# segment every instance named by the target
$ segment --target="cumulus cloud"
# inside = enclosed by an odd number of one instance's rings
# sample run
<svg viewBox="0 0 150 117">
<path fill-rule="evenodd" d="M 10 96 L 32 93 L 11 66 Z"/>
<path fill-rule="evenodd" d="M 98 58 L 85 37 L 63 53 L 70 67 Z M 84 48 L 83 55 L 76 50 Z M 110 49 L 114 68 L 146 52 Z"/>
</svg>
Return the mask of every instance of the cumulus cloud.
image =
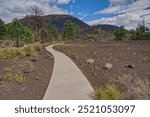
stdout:
<svg viewBox="0 0 150 117">
<path fill-rule="evenodd" d="M 142 19 L 138 14 L 133 14 L 128 13 L 124 14 L 120 14 L 120 15 L 109 18 L 103 18 L 96 20 L 88 22 L 87 23 L 91 25 L 96 24 L 107 24 L 119 26 L 124 25 L 126 29 L 132 29 L 136 27 L 138 23 L 143 21 L 143 17 Z M 149 20 L 150 21 L 148 18 L 147 20 L 144 21 L 148 21 Z"/>
<path fill-rule="evenodd" d="M 126 5 L 131 4 L 139 0 L 109 0 L 111 6 L 112 5 Z"/>
<path fill-rule="evenodd" d="M 117 12 L 122 8 L 119 6 L 112 6 L 114 7 L 109 7 L 106 9 L 99 11 L 98 11 L 94 14 L 109 14 Z"/>
<path fill-rule="evenodd" d="M 72 0 L 57 0 L 57 3 L 60 4 L 67 4 Z"/>
<path fill-rule="evenodd" d="M 27 9 L 33 5 L 35 5 L 41 8 L 44 14 L 44 15 L 51 14 L 68 14 L 68 12 L 64 10 L 59 8 L 59 7 L 56 6 L 58 5 L 53 5 L 51 6 L 52 3 L 59 4 L 66 4 L 70 2 L 70 0 L 0 0 L 0 18 L 4 20 L 4 21 L 8 23 L 8 22 L 12 21 L 13 18 L 21 18 L 27 15 L 28 14 Z"/>
<path fill-rule="evenodd" d="M 113 14 L 116 16 L 105 18 L 103 18 L 88 22 L 88 23 L 92 25 L 93 24 L 110 24 L 119 26 L 123 25 L 126 27 L 124 28 L 131 29 L 136 28 L 137 24 L 141 22 L 142 22 L 143 18 L 145 21 L 147 26 L 149 26 L 150 22 L 150 9 L 145 9 L 150 7 L 150 1 L 148 0 L 109 0 L 110 4 L 108 8 L 106 8 L 100 11 L 98 11 L 94 14 Z"/>
</svg>

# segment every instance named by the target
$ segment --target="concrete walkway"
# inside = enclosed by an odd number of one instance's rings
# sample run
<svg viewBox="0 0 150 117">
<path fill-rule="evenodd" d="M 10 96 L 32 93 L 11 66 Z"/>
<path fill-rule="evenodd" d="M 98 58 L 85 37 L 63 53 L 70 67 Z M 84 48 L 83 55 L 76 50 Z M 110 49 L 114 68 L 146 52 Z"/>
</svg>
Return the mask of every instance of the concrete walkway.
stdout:
<svg viewBox="0 0 150 117">
<path fill-rule="evenodd" d="M 43 99 L 46 100 L 89 100 L 93 99 L 92 95 L 93 97 L 94 90 L 88 81 L 83 74 L 71 59 L 65 55 L 57 51 L 55 51 L 52 47 L 54 46 L 50 46 L 46 47 L 46 50 L 53 54 L 54 58 L 54 66 L 51 80 Z"/>
</svg>

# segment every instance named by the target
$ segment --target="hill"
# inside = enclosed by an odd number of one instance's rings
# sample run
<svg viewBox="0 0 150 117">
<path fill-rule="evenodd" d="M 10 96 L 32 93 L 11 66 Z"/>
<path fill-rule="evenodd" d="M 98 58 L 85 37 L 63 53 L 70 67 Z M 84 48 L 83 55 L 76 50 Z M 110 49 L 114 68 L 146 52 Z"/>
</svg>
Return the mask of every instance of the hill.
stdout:
<svg viewBox="0 0 150 117">
<path fill-rule="evenodd" d="M 78 34 L 78 39 L 91 39 L 91 38 L 95 40 L 99 39 L 106 40 L 111 40 L 112 38 L 112 33 L 119 28 L 116 26 L 110 25 L 104 24 L 106 25 L 100 25 L 90 26 L 84 22 L 79 19 L 69 15 L 60 15 L 60 14 L 58 15 L 54 14 L 56 15 L 52 15 L 40 16 L 38 18 L 39 22 L 38 23 L 38 29 L 43 29 L 45 30 L 50 23 L 56 26 L 56 27 L 60 33 L 62 33 L 64 29 L 64 23 L 69 20 L 73 22 L 80 27 L 81 30 L 80 31 Z M 22 19 L 20 19 L 21 23 L 25 26 L 27 26 L 33 30 L 33 31 L 37 30 L 35 28 L 36 23 L 34 18 L 36 17 L 32 16 L 27 16 Z"/>
<path fill-rule="evenodd" d="M 85 28 L 84 33 L 88 33 L 95 34 L 102 32 L 107 32 L 111 33 L 118 29 L 119 27 L 113 25 L 101 24 L 99 25 L 97 25 L 91 26 L 87 28 Z"/>
<path fill-rule="evenodd" d="M 69 20 L 73 22 L 81 28 L 86 30 L 83 31 L 85 32 L 89 32 L 91 33 L 96 31 L 94 30 L 100 30 L 98 29 L 108 32 L 112 32 L 117 29 L 119 28 L 116 26 L 104 24 L 104 25 L 99 24 L 101 25 L 90 26 L 84 22 L 79 19 L 69 15 L 54 14 L 54 15 L 39 16 L 39 19 L 41 23 L 37 25 L 39 25 L 39 28 L 46 28 L 49 23 L 50 23 L 56 26 L 57 29 L 61 32 L 62 32 L 64 27 L 64 23 Z M 35 21 L 33 16 L 26 16 L 26 17 L 20 20 L 23 25 L 26 26 L 30 27 L 30 28 L 34 29 Z"/>
<path fill-rule="evenodd" d="M 73 22 L 81 28 L 86 28 L 90 27 L 89 25 L 82 21 L 72 16 L 68 15 L 49 15 L 45 16 L 39 16 L 39 19 L 41 23 L 37 25 L 39 25 L 39 28 L 43 28 L 45 29 L 48 25 L 48 24 L 52 23 L 51 24 L 55 25 L 57 29 L 61 32 L 62 32 L 64 27 L 64 23 L 69 20 Z M 30 27 L 30 28 L 34 29 L 35 22 L 33 21 L 35 21 L 33 16 L 26 16 L 26 17 L 20 20 L 23 25 L 26 26 Z"/>
<path fill-rule="evenodd" d="M 105 24 L 101 24 L 101 25 L 94 26 L 97 28 L 101 28 L 101 29 L 109 32 L 109 31 L 113 32 L 119 28 L 119 27 L 112 25 Z"/>
</svg>

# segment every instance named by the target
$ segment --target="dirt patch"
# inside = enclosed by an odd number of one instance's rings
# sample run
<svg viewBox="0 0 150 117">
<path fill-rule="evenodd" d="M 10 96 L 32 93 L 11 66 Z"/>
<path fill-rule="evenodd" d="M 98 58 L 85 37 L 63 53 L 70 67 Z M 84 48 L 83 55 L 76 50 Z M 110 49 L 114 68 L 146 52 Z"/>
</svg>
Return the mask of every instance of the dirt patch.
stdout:
<svg viewBox="0 0 150 117">
<path fill-rule="evenodd" d="M 46 51 L 43 47 L 42 50 L 36 55 L 38 56 L 31 57 L 27 57 L 19 59 L 10 60 L 0 61 L 0 99 L 9 100 L 7 99 L 14 100 L 42 100 L 45 93 L 51 77 L 53 69 L 54 59 L 52 55 L 47 52 Z M 13 79 L 9 76 L 17 76 Z"/>
<path fill-rule="evenodd" d="M 105 87 L 107 83 L 108 84 L 115 84 L 116 86 L 120 91 L 123 96 L 124 99 L 150 99 L 150 46 L 150 41 L 131 41 L 127 42 L 83 42 L 56 46 L 53 48 L 64 53 L 72 59 L 82 71 L 89 81 L 94 88 L 95 89 L 99 87 Z M 106 65 L 111 68 L 110 69 L 106 69 Z"/>
</svg>

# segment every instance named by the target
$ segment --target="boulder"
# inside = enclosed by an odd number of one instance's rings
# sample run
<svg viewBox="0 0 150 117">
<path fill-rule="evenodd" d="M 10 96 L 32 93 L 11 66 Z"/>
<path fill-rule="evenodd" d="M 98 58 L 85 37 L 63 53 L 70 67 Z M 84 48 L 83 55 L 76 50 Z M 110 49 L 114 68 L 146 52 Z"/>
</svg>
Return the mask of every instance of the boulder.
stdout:
<svg viewBox="0 0 150 117">
<path fill-rule="evenodd" d="M 86 62 L 89 64 L 93 64 L 95 61 L 94 59 L 88 59 Z"/>
<path fill-rule="evenodd" d="M 111 63 L 106 63 L 105 66 L 106 69 L 111 69 L 113 67 Z"/>
<path fill-rule="evenodd" d="M 135 68 L 135 65 L 129 64 L 130 65 L 125 65 L 125 67 L 133 69 Z"/>
</svg>

